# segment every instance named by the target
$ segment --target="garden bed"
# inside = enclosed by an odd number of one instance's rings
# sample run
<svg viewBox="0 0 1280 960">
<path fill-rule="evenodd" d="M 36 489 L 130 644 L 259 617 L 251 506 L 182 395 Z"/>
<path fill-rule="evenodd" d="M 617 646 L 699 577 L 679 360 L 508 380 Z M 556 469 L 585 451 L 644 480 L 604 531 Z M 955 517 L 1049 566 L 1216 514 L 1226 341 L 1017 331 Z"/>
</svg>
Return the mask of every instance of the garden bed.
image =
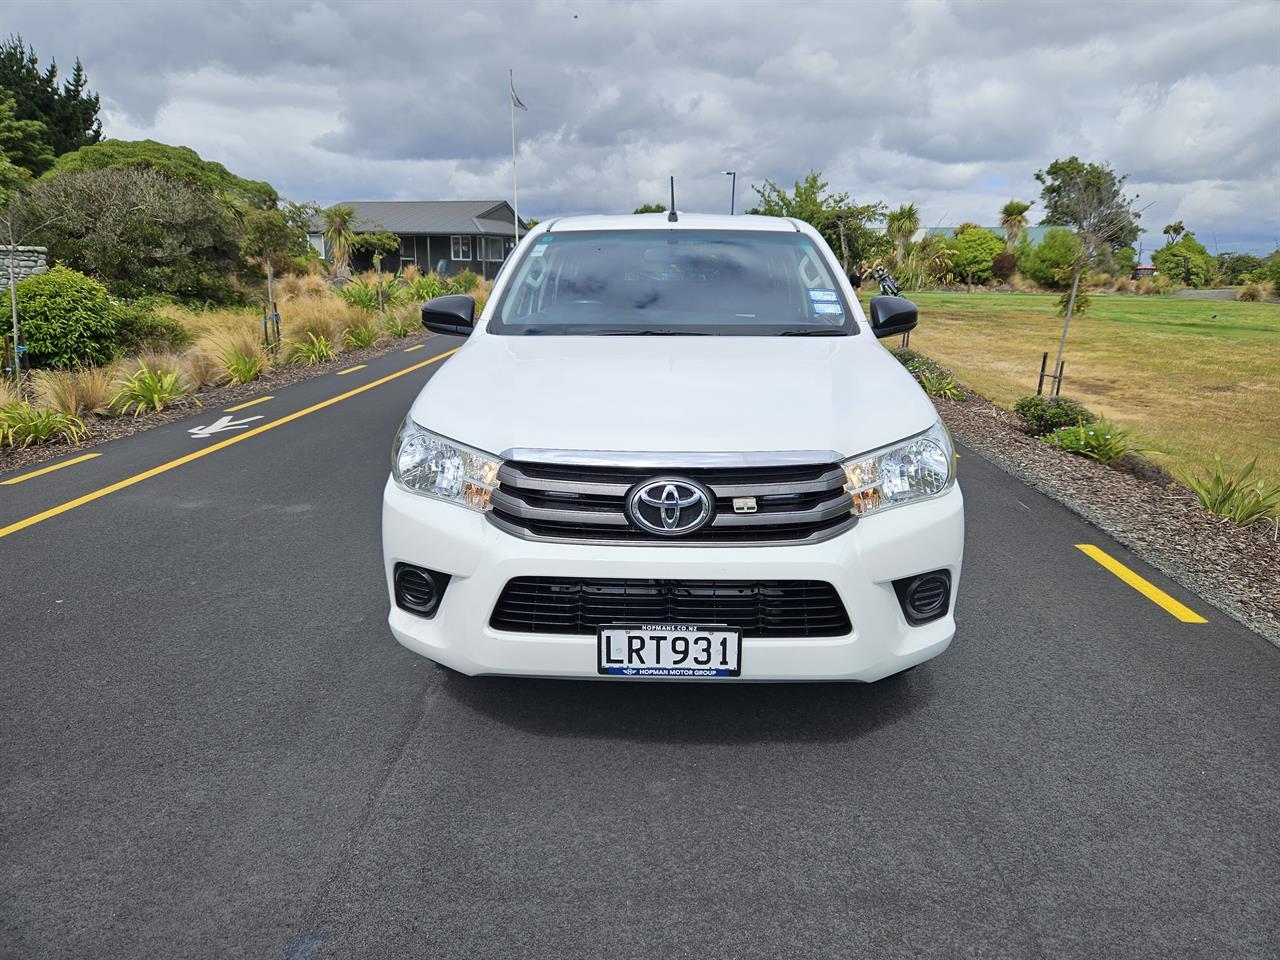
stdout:
<svg viewBox="0 0 1280 960">
<path fill-rule="evenodd" d="M 1220 607 L 1243 624 L 1280 646 L 1280 543 L 1274 523 L 1259 523 L 1245 528 L 1207 512 L 1190 491 L 1158 473 L 1145 474 L 1140 462 L 1128 469 L 1114 469 L 1059 450 L 1023 431 L 1019 418 L 967 389 L 965 402 L 935 399 L 935 404 L 955 437 L 995 464 L 1088 520 L 1178 583 Z"/>
<path fill-rule="evenodd" d="M 403 349 L 434 335 L 422 330 L 417 330 L 403 338 L 385 339 L 368 348 L 346 349 L 332 360 L 313 365 L 289 364 L 270 368 L 259 377 L 247 383 L 207 387 L 178 401 L 159 412 L 135 417 L 127 415 L 115 416 L 84 415 L 83 420 L 88 435 L 78 443 L 52 442 L 25 447 L 0 447 L 0 474 L 70 455 L 104 442 L 137 433 L 189 416 L 202 410 L 216 410 L 293 383 L 330 373 L 367 360 Z"/>
</svg>

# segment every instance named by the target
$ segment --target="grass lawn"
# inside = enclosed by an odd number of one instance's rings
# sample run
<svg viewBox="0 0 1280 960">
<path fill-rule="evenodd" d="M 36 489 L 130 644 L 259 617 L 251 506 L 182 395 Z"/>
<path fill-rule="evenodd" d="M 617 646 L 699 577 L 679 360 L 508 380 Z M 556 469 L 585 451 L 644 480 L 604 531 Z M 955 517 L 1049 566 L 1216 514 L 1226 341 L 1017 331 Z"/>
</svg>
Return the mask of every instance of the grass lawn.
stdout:
<svg viewBox="0 0 1280 960">
<path fill-rule="evenodd" d="M 1063 394 L 1077 398 L 1094 411 L 1135 432 L 1151 457 L 1175 472 L 1211 465 L 1215 453 L 1230 465 L 1242 465 L 1257 456 L 1259 471 L 1280 479 L 1280 307 L 1275 304 L 1188 300 L 1159 297 L 1094 296 L 1087 312 L 1073 319 L 1066 346 Z M 907 294 L 921 306 L 920 324 L 911 335 L 910 347 L 950 367 L 964 384 L 1006 406 L 1035 390 L 1042 352 L 1049 350 L 1052 365 L 1063 321 L 1056 315 L 1056 294 L 916 292 Z"/>
</svg>

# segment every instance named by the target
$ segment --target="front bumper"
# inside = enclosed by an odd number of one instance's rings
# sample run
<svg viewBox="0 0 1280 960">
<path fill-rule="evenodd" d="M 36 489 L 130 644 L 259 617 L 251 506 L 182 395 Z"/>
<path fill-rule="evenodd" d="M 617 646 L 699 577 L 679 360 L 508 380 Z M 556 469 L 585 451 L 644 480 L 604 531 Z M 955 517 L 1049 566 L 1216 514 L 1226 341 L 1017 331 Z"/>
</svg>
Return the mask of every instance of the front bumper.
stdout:
<svg viewBox="0 0 1280 960">
<path fill-rule="evenodd" d="M 595 636 L 510 633 L 489 626 L 492 610 L 507 580 L 518 576 L 690 579 L 795 579 L 827 581 L 840 593 L 854 627 L 850 635 L 831 638 L 743 638 L 742 680 L 878 680 L 936 656 L 948 647 L 955 633 L 954 608 L 963 552 L 963 500 L 958 484 L 943 496 L 862 519 L 852 530 L 825 542 L 807 545 L 708 547 L 561 544 L 527 541 L 498 530 L 481 514 L 450 504 L 404 492 L 389 479 L 385 488 L 382 519 L 384 563 L 389 595 L 394 564 L 401 561 L 452 575 L 435 617 L 428 620 L 392 605 L 389 620 L 394 637 L 405 647 L 462 673 L 597 678 Z M 951 605 L 945 617 L 915 628 L 907 624 L 891 581 L 936 569 L 949 569 L 952 581 Z"/>
</svg>

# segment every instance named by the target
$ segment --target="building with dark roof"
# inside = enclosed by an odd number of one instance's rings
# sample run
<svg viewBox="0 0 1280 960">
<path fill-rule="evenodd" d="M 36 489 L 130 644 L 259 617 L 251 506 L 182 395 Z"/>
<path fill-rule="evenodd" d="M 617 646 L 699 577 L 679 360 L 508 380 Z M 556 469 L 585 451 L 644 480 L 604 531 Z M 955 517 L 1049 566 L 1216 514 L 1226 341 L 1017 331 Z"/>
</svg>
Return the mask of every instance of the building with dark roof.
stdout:
<svg viewBox="0 0 1280 960">
<path fill-rule="evenodd" d="M 414 263 L 421 271 L 450 275 L 468 269 L 488 279 L 494 276 L 515 245 L 516 235 L 514 209 L 506 201 L 484 200 L 449 200 L 445 201 L 344 201 L 340 204 L 356 209 L 354 232 L 389 232 L 400 236 L 400 255 L 388 255 L 383 262 L 383 269 L 394 271 Z M 312 246 L 323 258 L 329 256 L 323 237 L 323 223 L 316 220 L 309 235 Z M 357 272 L 372 268 L 371 254 L 363 251 L 352 251 L 351 268 Z M 522 222 L 518 233 L 523 236 L 527 229 Z"/>
</svg>

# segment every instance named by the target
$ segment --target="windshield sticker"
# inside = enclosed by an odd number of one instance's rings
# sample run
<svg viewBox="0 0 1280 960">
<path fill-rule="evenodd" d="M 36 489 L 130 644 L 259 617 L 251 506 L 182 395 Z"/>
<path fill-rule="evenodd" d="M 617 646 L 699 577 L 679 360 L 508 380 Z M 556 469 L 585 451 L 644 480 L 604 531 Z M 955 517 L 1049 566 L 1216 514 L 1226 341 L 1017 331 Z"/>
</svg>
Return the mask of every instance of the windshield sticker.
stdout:
<svg viewBox="0 0 1280 960">
<path fill-rule="evenodd" d="M 530 256 L 535 257 L 543 256 L 546 252 L 547 246 L 540 244 L 534 247 L 530 252 Z"/>
<path fill-rule="evenodd" d="M 843 307 L 838 303 L 816 302 L 812 304 L 815 315 L 843 315 Z"/>
<path fill-rule="evenodd" d="M 834 303 L 838 302 L 837 292 L 833 289 L 810 289 L 808 292 L 810 300 L 815 303 L 821 302 L 828 303 Z"/>
</svg>

